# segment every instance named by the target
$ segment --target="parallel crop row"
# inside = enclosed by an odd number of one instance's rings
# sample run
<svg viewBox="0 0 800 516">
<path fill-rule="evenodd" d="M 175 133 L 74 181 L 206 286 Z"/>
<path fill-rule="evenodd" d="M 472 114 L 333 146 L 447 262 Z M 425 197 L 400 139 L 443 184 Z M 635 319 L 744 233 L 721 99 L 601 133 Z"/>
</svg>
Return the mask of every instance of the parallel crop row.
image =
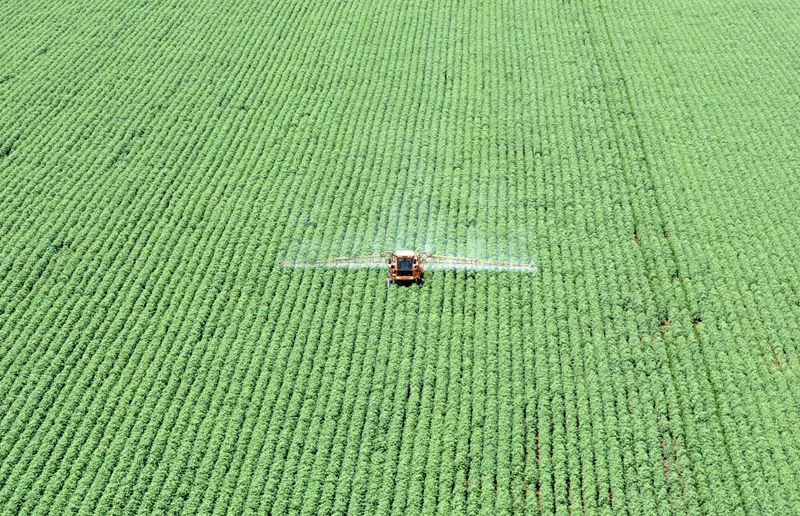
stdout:
<svg viewBox="0 0 800 516">
<path fill-rule="evenodd" d="M 119 5 L 97 0 L 62 5 L 45 0 L 5 5 L 0 75 L 0 509 L 17 513 L 477 513 L 790 513 L 800 502 L 797 384 L 798 350 L 797 160 L 795 32 L 796 7 L 682 2 L 665 7 L 627 2 L 438 2 L 276 1 L 263 4 L 236 0 Z M 382 271 L 279 267 L 280 260 L 365 254 L 394 247 L 537 262 L 536 274 L 489 271 L 429 271 L 423 288 L 385 288 Z"/>
</svg>

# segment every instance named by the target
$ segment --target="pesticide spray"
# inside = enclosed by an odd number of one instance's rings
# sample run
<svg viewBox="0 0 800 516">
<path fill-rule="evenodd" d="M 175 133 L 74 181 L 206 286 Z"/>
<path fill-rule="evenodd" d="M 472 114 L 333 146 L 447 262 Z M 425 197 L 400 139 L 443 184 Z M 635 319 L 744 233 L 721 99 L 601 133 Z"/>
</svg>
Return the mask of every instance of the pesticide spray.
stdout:
<svg viewBox="0 0 800 516">
<path fill-rule="evenodd" d="M 387 286 L 397 283 L 415 283 L 419 285 L 424 284 L 424 270 L 451 270 L 531 273 L 536 271 L 536 264 L 482 259 L 473 257 L 464 257 L 449 255 L 442 255 L 426 251 L 400 250 L 352 257 L 342 256 L 311 260 L 297 260 L 281 262 L 280 266 L 289 267 L 306 268 L 310 267 L 360 269 L 386 268 L 387 272 Z"/>
</svg>

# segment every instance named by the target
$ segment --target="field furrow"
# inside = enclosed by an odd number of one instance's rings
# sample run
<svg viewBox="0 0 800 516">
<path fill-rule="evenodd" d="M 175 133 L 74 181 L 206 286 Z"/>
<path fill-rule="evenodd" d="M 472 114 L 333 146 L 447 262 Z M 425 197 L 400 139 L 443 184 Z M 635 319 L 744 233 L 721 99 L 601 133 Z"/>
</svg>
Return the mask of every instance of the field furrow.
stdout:
<svg viewBox="0 0 800 516">
<path fill-rule="evenodd" d="M 800 252 L 798 87 L 800 8 L 789 0 L 567 2 L 374 0 L 141 2 L 10 0 L 4 4 L 0 70 L 0 513 L 510 514 L 514 513 L 791 514 L 800 503 Z M 364 268 L 309 261 L 404 250 L 483 260 L 457 269 L 427 267 L 422 285 L 387 285 L 383 263 Z M 497 268 L 490 260 L 534 265 L 522 271 Z"/>
</svg>

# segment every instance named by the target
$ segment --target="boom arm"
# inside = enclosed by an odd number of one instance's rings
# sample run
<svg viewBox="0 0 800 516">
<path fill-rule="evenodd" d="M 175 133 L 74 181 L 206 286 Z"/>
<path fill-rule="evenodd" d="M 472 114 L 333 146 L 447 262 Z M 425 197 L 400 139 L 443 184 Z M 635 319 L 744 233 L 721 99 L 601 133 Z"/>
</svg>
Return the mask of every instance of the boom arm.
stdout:
<svg viewBox="0 0 800 516">
<path fill-rule="evenodd" d="M 306 260 L 292 260 L 279 262 L 279 265 L 283 267 L 341 267 L 345 268 L 349 267 L 360 268 L 358 267 L 366 268 L 381 267 L 385 266 L 386 252 L 377 254 L 349 257 L 334 257 L 322 259 Z"/>
<path fill-rule="evenodd" d="M 491 270 L 500 270 L 526 272 L 536 272 L 536 264 L 531 264 L 463 257 L 434 254 L 425 250 L 416 255 L 419 266 L 423 268 L 444 269 Z M 280 262 L 279 266 L 300 268 L 307 267 L 338 268 L 381 268 L 391 264 L 394 253 L 390 252 L 385 252 L 376 254 L 348 257 L 347 256 L 308 260 L 293 260 Z"/>
<path fill-rule="evenodd" d="M 430 266 L 435 268 L 446 269 L 450 268 L 455 269 L 465 268 L 468 269 L 499 269 L 523 271 L 535 271 L 537 267 L 533 264 L 519 263 L 514 262 L 491 260 L 443 255 L 424 252 L 421 255 L 427 268 Z"/>
</svg>

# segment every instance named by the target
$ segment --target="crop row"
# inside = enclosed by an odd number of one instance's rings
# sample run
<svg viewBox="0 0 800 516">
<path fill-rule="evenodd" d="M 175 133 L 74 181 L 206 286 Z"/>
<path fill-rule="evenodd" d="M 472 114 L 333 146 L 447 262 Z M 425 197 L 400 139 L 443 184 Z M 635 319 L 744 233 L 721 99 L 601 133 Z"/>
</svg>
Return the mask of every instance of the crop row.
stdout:
<svg viewBox="0 0 800 516">
<path fill-rule="evenodd" d="M 292 2 L 283 0 L 264 5 L 227 0 L 140 7 L 87 2 L 98 9 L 9 7 L 11 31 L 0 35 L 11 57 L 0 71 L 0 93 L 13 92 L 0 111 L 0 376 L 0 506 L 10 512 L 494 513 L 527 512 L 790 512 L 797 502 L 796 404 L 798 273 L 791 187 L 783 167 L 797 156 L 790 140 L 782 148 L 721 119 L 726 106 L 702 104 L 724 82 L 697 73 L 709 59 L 686 57 L 699 41 L 723 46 L 728 36 L 699 27 L 680 28 L 681 15 L 654 6 L 505 2 Z M 397 247 L 537 262 L 536 274 L 430 270 L 424 288 L 385 288 L 382 271 L 277 267 L 285 259 L 363 254 Z M 735 31 L 751 52 L 772 24 L 743 22 L 729 7 L 715 23 Z M 767 100 L 740 115 L 761 124 L 785 104 Z M 724 65 L 748 73 L 779 63 L 754 64 L 735 52 Z M 766 148 L 776 153 L 779 165 L 742 166 Z M 786 100 L 793 75 L 785 69 L 773 89 Z M 749 98 L 744 85 L 732 85 L 733 103 Z M 674 51 L 664 60 L 656 43 L 664 40 Z M 729 136 L 743 142 L 745 151 L 731 150 Z M 32 32 L 20 36 L 23 18 Z"/>
</svg>

